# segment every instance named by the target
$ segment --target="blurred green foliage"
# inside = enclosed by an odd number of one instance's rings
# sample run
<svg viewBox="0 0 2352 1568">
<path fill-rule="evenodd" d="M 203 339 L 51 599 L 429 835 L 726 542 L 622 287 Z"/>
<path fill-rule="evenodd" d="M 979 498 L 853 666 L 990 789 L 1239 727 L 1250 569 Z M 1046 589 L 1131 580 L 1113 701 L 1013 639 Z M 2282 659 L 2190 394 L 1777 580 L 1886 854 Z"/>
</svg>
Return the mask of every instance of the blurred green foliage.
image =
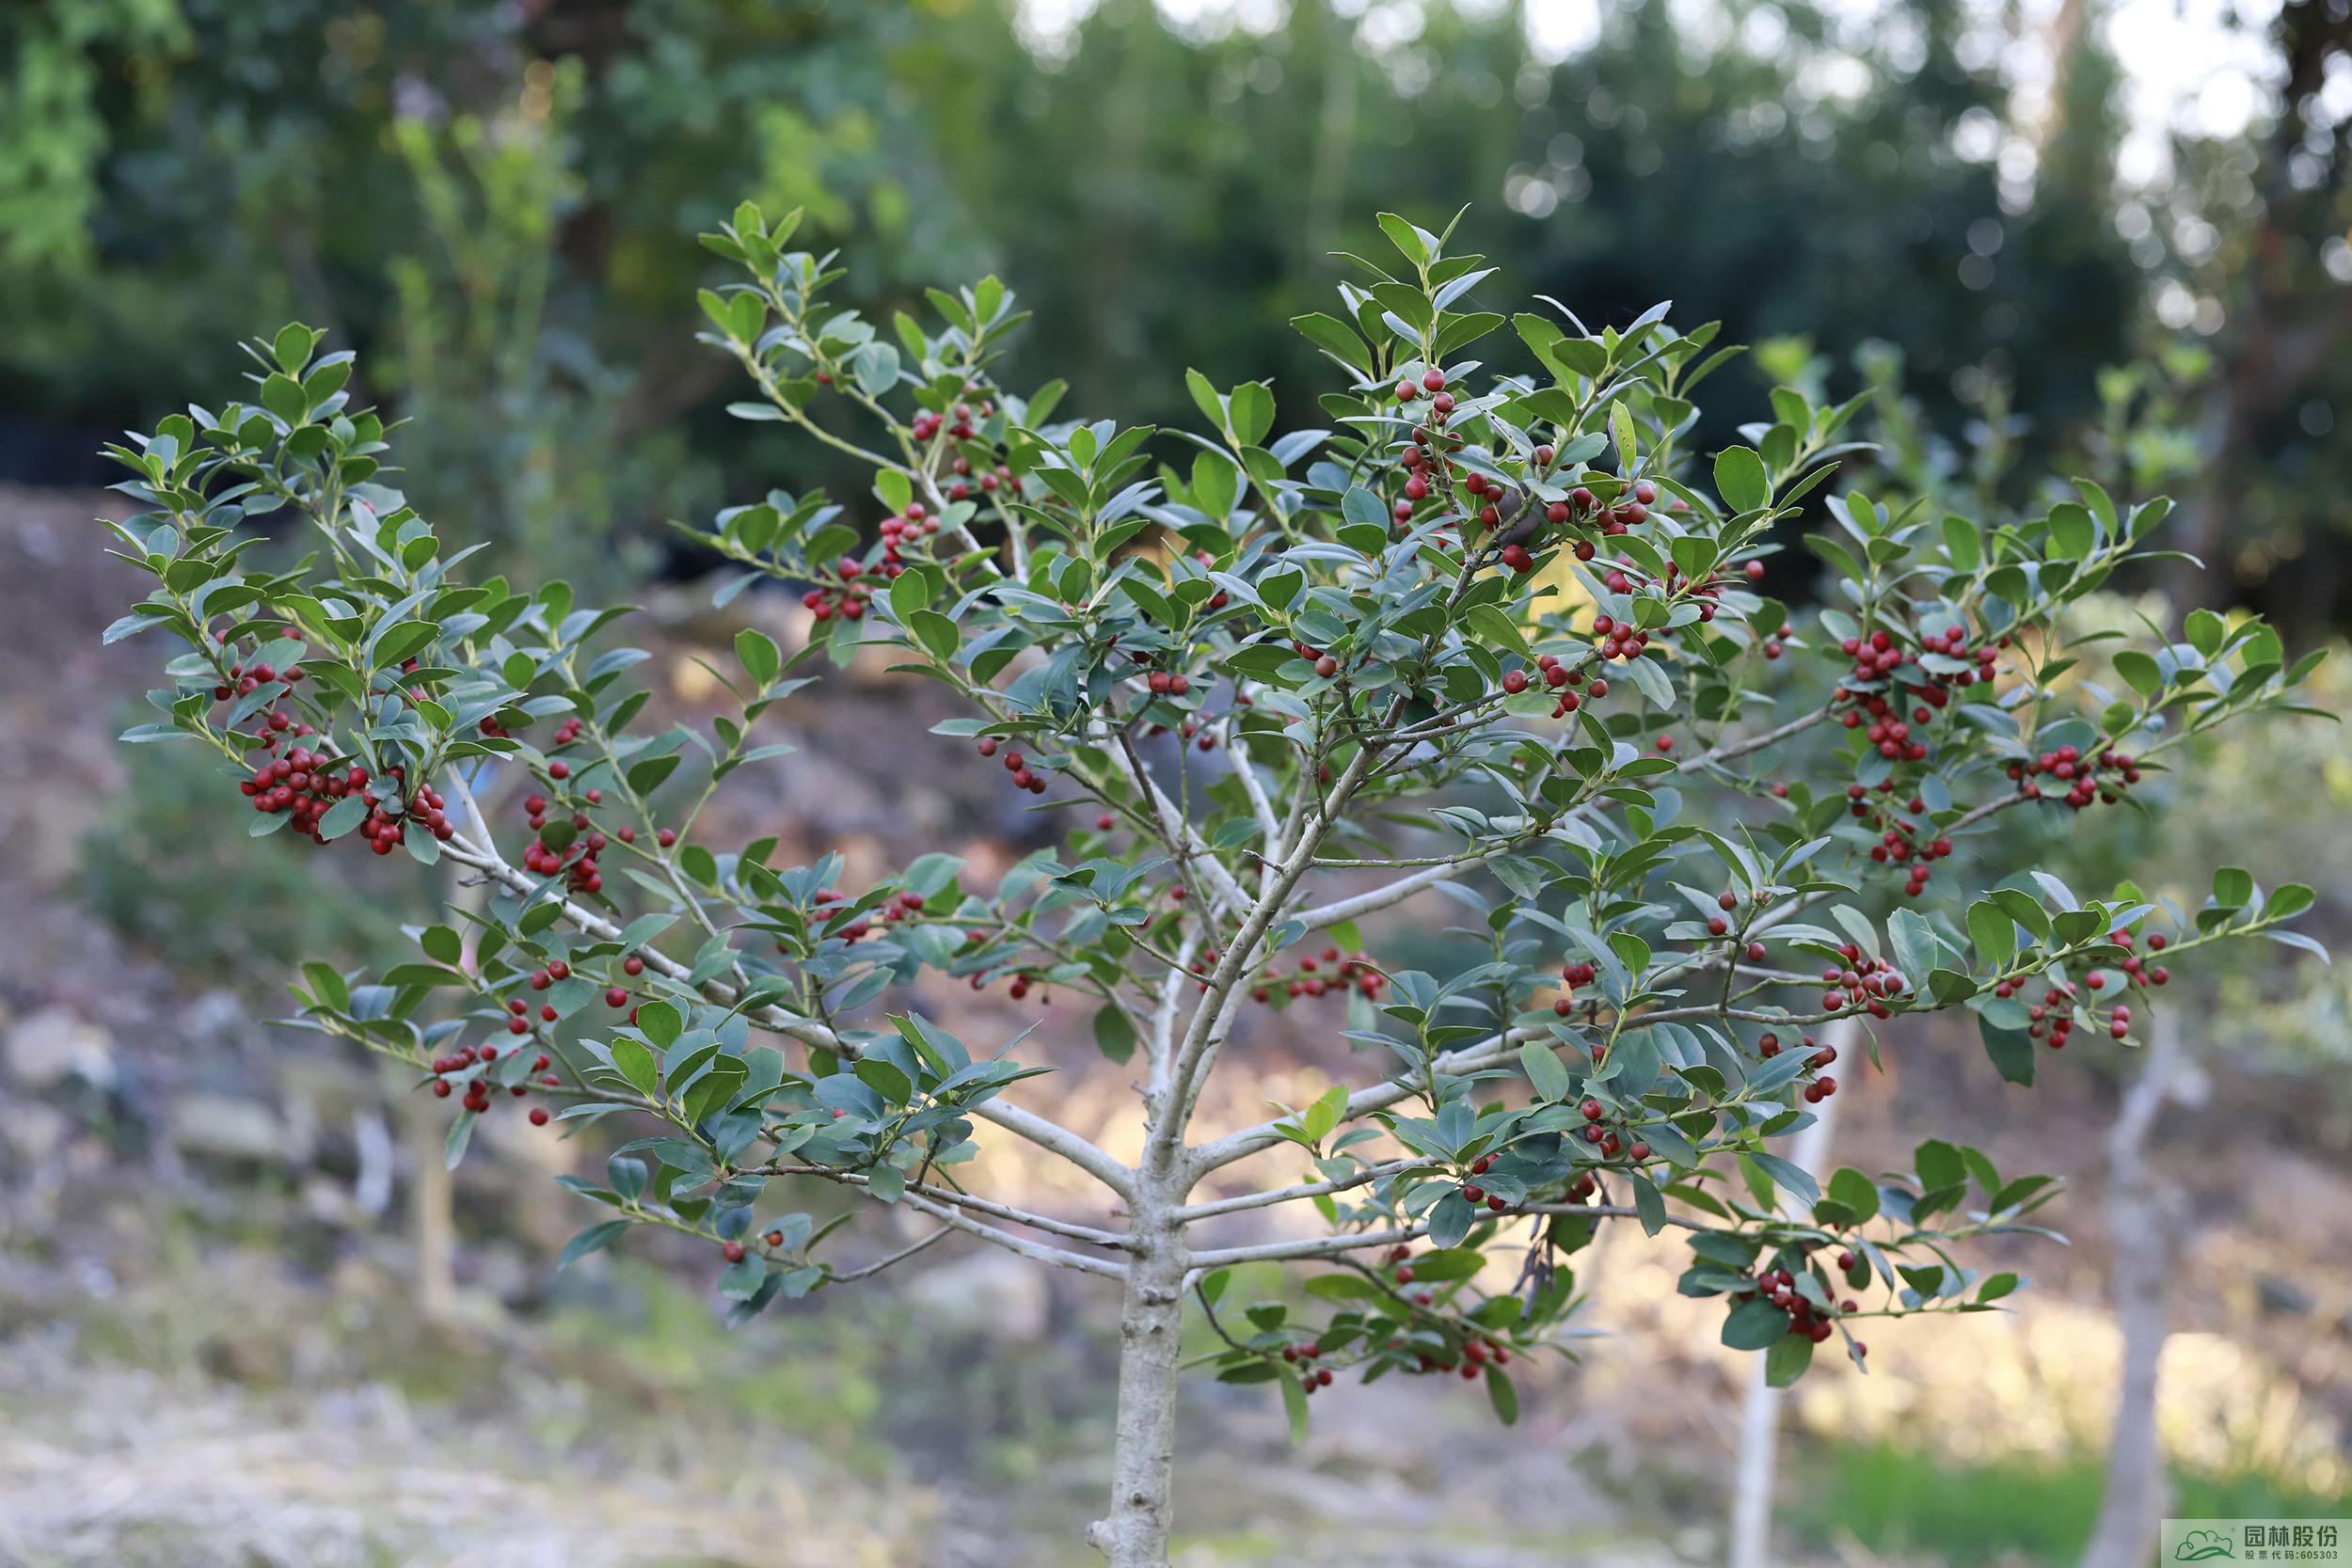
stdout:
<svg viewBox="0 0 2352 1568">
<path fill-rule="evenodd" d="M 239 828 L 230 836 L 220 832 L 225 802 L 237 800 L 234 783 L 185 747 L 125 747 L 128 778 L 82 843 L 85 899 L 115 928 L 182 974 L 247 987 L 282 1004 L 284 967 L 278 955 L 256 953 L 257 932 L 294 929 L 338 962 L 396 962 L 410 946 L 396 929 L 401 920 L 421 921 L 437 906 L 431 873 L 403 859 L 332 865 L 274 845 L 253 845 Z"/>
<path fill-rule="evenodd" d="M 725 363 L 691 343 L 691 293 L 708 260 L 685 240 L 750 195 L 774 210 L 803 206 L 820 238 L 863 237 L 853 286 L 874 305 L 898 304 L 920 278 L 1001 271 L 1039 310 L 1022 353 L 1072 374 L 1080 400 L 1134 420 L 1183 411 L 1170 362 L 1225 375 L 1270 368 L 1297 416 L 1321 369 L 1283 319 L 1327 304 L 1337 252 L 1375 244 L 1368 214 L 1382 207 L 1436 217 L 1470 201 L 1464 239 L 1532 286 L 1619 319 L 1677 296 L 1747 341 L 1806 333 L 1836 366 L 1881 346 L 1932 424 L 1965 404 L 2038 456 L 2099 422 L 2117 390 L 2102 374 L 2148 344 L 2155 278 L 2233 298 L 2312 295 L 2346 223 L 2333 160 L 2266 176 L 2288 153 L 2249 138 L 2183 148 L 2185 201 L 2232 221 L 2207 238 L 2117 185 L 2121 84 L 2095 27 L 2058 41 L 2047 106 L 2022 118 L 2004 66 L 1966 36 L 1985 20 L 1916 0 L 1877 8 L 1731 1 L 1713 23 L 1654 0 L 1605 6 L 1597 36 L 1556 62 L 1533 51 L 1521 6 L 1294 4 L 1267 32 L 1211 20 L 1176 29 L 1145 0 L 1101 0 L 1066 31 L 1043 36 L 1015 0 L 598 0 L 353 7 L 324 0 L 93 0 L 0 16 L 18 106 L 0 148 L 0 293 L 25 306 L 0 354 L 0 412 L 106 429 L 152 420 L 174 388 L 217 382 L 239 335 L 288 315 L 326 324 L 392 383 L 368 389 L 411 420 L 411 494 L 455 524 L 579 573 L 610 569 L 613 532 L 647 541 L 663 516 L 697 516 L 772 467 L 721 413 Z M 2248 494 L 2264 532 L 2230 543 L 2240 562 L 2277 560 L 2335 526 L 2304 483 L 2339 459 L 2303 427 L 2331 417 L 2299 394 L 2235 444 L 2267 457 Z M 2342 42 L 2293 4 L 2280 17 L 2280 44 L 2323 58 Z M 2218 439 L 2203 404 L 2182 411 L 2188 457 Z M 2334 355 L 2302 377 L 2338 377 Z"/>
<path fill-rule="evenodd" d="M 1804 1537 L 1827 1544 L 1856 1542 L 1875 1557 L 1942 1563 L 1957 1568 L 1993 1562 L 2069 1564 L 2078 1559 L 2097 1516 L 2104 1482 L 2104 1463 L 2097 1454 L 2016 1455 L 1971 1465 L 1883 1443 L 1829 1445 L 1805 1467 L 1809 1481 L 1792 1500 L 1791 1524 Z M 2311 1496 L 2253 1469 L 2228 1474 L 2174 1473 L 2170 1513 L 2181 1518 L 2317 1518 L 2341 1516 L 2346 1499 Z"/>
</svg>

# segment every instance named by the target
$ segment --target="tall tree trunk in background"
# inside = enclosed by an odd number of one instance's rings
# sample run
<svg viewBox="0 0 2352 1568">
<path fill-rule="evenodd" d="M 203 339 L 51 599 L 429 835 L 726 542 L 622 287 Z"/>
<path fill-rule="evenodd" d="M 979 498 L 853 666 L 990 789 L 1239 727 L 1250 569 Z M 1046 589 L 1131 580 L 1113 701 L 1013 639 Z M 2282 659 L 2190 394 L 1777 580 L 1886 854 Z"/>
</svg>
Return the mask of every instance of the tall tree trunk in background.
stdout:
<svg viewBox="0 0 2352 1568">
<path fill-rule="evenodd" d="M 453 1181 L 448 1169 L 445 1149 L 446 1129 L 431 1109 L 432 1101 L 412 1090 L 402 1102 L 409 1167 L 408 1212 L 417 1307 L 426 1323 L 440 1326 L 452 1320 L 454 1305 L 454 1244 Z M 486 906 L 487 888 L 480 879 L 457 876 L 455 863 L 444 863 L 451 871 L 450 904 L 468 912 L 478 913 Z M 474 967 L 473 934 L 479 928 L 467 921 L 465 959 L 468 969 Z M 489 782 L 485 780 L 484 794 L 489 794 Z"/>
<path fill-rule="evenodd" d="M 403 1113 L 410 1170 L 407 1210 L 413 1255 L 413 1282 L 417 1312 L 428 1323 L 438 1327 L 452 1321 L 454 1302 L 453 1263 L 454 1244 L 453 1185 L 444 1154 L 446 1131 L 430 1110 L 433 1101 L 412 1091 L 405 1100 Z"/>
<path fill-rule="evenodd" d="M 2344 128 L 2335 128 L 2336 155 L 2325 161 L 2326 176 L 2313 189 L 2298 189 L 2290 173 L 2291 161 L 2307 138 L 2304 110 L 2327 82 L 2328 62 L 2352 47 L 2352 11 L 2338 12 L 2333 0 L 2286 0 L 2273 28 L 2284 75 L 2279 92 L 2280 112 L 2256 178 L 2263 210 L 2254 223 L 2247 295 L 2234 306 L 2210 404 L 2199 423 L 2201 465 L 2172 531 L 2172 545 L 2219 568 L 2227 552 L 2227 506 L 2259 451 L 2263 425 L 2301 388 L 2322 361 L 2352 330 L 2352 291 L 2329 282 L 2315 293 L 2297 290 L 2297 272 L 2309 273 L 2316 258 L 2290 254 L 2297 246 L 2316 245 L 2333 226 L 2331 201 L 2344 176 Z M 2174 610 L 2227 602 L 2226 578 L 2185 561 L 2169 564 L 2161 583 Z"/>
<path fill-rule="evenodd" d="M 1351 159 L 1356 143 L 1360 63 L 1355 47 L 1355 22 L 1335 15 L 1327 0 L 1316 7 L 1315 21 L 1321 35 L 1319 52 L 1325 75 L 1302 240 L 1309 265 L 1320 265 L 1328 252 L 1339 247 L 1342 205 L 1346 196 Z"/>
<path fill-rule="evenodd" d="M 1763 1355 L 1746 1356 L 1749 1367 L 1734 1485 L 1728 1559 L 1729 1568 L 1770 1568 L 1772 1557 L 1770 1546 L 1781 1391 L 1768 1385 Z M 1788 1154 L 1791 1162 L 1817 1178 L 1830 1166 L 1833 1132 L 1841 1097 L 1834 1096 L 1817 1105 L 1815 1121 L 1800 1132 Z M 1821 1043 L 1836 1047 L 1840 1056 L 1851 1060 L 1860 1047 L 1861 1027 L 1852 1019 L 1838 1019 L 1825 1028 Z"/>
<path fill-rule="evenodd" d="M 2146 1059 L 2128 1091 L 2107 1142 L 2109 1179 L 2107 1212 L 2111 1247 L 2110 1295 L 2122 1340 L 2122 1369 L 2102 1509 L 2080 1568 L 2143 1568 L 2154 1556 L 2169 1494 L 2156 1428 L 2159 1363 L 2169 1327 L 2169 1290 L 2178 1227 L 2176 1196 L 2148 1164 L 2149 1138 L 2180 1068 L 2180 1044 L 2173 1008 L 2155 1011 Z"/>
</svg>

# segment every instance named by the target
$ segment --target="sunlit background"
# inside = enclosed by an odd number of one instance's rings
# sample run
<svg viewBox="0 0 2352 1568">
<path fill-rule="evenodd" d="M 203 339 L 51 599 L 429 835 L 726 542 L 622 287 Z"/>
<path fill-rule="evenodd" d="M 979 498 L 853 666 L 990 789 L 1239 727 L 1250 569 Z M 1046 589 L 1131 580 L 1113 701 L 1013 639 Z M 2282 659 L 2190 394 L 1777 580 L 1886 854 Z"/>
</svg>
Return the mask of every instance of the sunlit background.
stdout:
<svg viewBox="0 0 2352 1568">
<path fill-rule="evenodd" d="M 98 554 L 102 441 L 238 386 L 239 341 L 300 317 L 360 354 L 358 386 L 396 416 L 411 499 L 501 564 L 635 599 L 660 699 L 693 713 L 715 695 L 695 657 L 747 620 L 802 635 L 788 595 L 709 610 L 709 568 L 664 526 L 780 485 L 860 496 L 857 475 L 769 427 L 729 420 L 733 364 L 691 340 L 709 258 L 692 240 L 744 198 L 796 208 L 872 317 L 993 270 L 1036 312 L 1008 377 L 1071 381 L 1070 408 L 1133 421 L 1190 421 L 1182 371 L 1273 378 L 1286 414 L 1310 420 L 1327 368 L 1286 320 L 1328 306 L 1343 251 L 1373 251 L 1379 210 L 1459 228 L 1510 291 L 1622 323 L 1662 298 L 1755 351 L 1715 380 L 1700 451 L 1732 440 L 1775 374 L 1867 405 L 1883 470 L 1962 509 L 1997 514 L 2058 471 L 2180 499 L 2173 562 L 2110 586 L 2085 619 L 2132 635 L 2200 604 L 2268 613 L 2296 649 L 2340 641 L 2352 613 L 2352 451 L 2335 427 L 2352 386 L 2352 0 L 1792 1 L 932 0 L 61 0 L 0 7 L 0 1564 L 7 1568 L 1049 1566 L 1080 1561 L 1109 1410 L 1105 1299 L 980 1255 L 725 1329 L 703 1257 L 644 1243 L 555 1273 L 581 1208 L 549 1180 L 602 1155 L 493 1122 L 453 1180 L 430 1103 L 311 1038 L 271 1027 L 294 955 L 381 958 L 448 889 L 422 873 L 250 846 L 218 779 L 171 749 L 115 745 L 147 679 L 142 650 L 97 644 L 132 585 Z M 2094 1547 L 2130 1347 L 2157 1355 L 2153 1422 L 2172 1514 L 2352 1516 L 2352 1047 L 2344 981 L 2310 956 L 2269 946 L 2182 976 L 2168 996 L 2181 1053 L 2143 1144 L 2110 1140 L 2144 1065 L 2130 1052 L 2069 1051 L 2029 1093 L 2002 1083 L 1964 1034 L 1909 1024 L 1850 1086 L 1833 1157 L 1870 1168 L 1935 1130 L 2071 1183 L 2046 1215 L 2074 1244 L 2016 1243 L 2016 1310 L 1879 1334 L 1868 1378 L 1825 1366 L 1782 1405 L 1770 1537 L 1732 1529 L 1749 1370 L 1674 1286 L 1678 1258 L 1629 1232 L 1583 1254 L 1579 1356 L 1530 1372 L 1520 1426 L 1502 1431 L 1473 1389 L 1335 1389 L 1295 1453 L 1270 1399 L 1212 1386 L 1188 1392 L 1179 1563 L 1518 1568 L 1764 1561 L 1831 1565 L 2133 1563 Z M 1001 868 L 1048 832 L 926 736 L 930 700 L 860 665 L 778 715 L 798 754 L 741 773 L 723 825 L 879 877 L 921 842 Z M 2340 948 L 2352 926 L 2352 748 L 2315 721 L 2240 733 L 2173 784 L 2172 812 L 2010 847 L 2090 887 L 2136 868 L 2192 905 L 2216 863 L 2319 887 L 2309 928 Z M 1244 1041 L 1266 1078 L 1203 1114 L 1244 1121 L 1346 1070 L 1345 1047 L 1293 1020 Z M 1075 1019 L 1034 1036 L 1068 1119 L 1119 1147 L 1123 1089 Z M 1033 1021 L 1003 1000 L 942 993 L 930 1008 L 977 1041 Z M 2156 1258 L 2155 1312 L 2129 1336 L 2112 1307 L 2121 1260 Z M 1394 959 L 1441 964 L 1450 950 L 1409 918 L 1371 936 Z M 1000 1189 L 1075 1203 L 1011 1149 L 989 1156 Z M 2330 666 L 2312 701 L 2341 709 L 2352 673 Z M 1774 593 L 1808 601 L 1803 566 L 1775 564 Z"/>
</svg>

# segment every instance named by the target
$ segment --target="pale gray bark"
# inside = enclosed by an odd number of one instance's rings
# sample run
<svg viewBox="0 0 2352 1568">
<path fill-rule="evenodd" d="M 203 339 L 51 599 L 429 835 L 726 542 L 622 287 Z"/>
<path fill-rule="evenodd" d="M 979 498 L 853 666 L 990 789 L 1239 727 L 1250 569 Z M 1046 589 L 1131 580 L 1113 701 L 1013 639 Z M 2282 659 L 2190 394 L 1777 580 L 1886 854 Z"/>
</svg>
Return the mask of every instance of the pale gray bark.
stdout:
<svg viewBox="0 0 2352 1568">
<path fill-rule="evenodd" d="M 407 1206 L 414 1261 L 415 1304 L 418 1314 L 427 1323 L 438 1325 L 452 1321 L 454 1300 L 454 1251 L 453 1184 L 445 1161 L 445 1130 L 430 1109 L 433 1101 L 412 1092 L 404 1103 L 403 1116 L 407 1145 L 410 1180 Z"/>
<path fill-rule="evenodd" d="M 1171 1520 L 1176 1391 L 1181 1353 L 1182 1292 L 1186 1265 L 1182 1223 L 1173 1215 L 1182 1184 L 1165 1170 L 1145 1175 L 1134 1221 L 1135 1250 L 1126 1277 L 1120 1326 L 1120 1352 L 1109 1510 L 1088 1529 L 1088 1540 L 1114 1568 L 1167 1568 Z"/>
<path fill-rule="evenodd" d="M 2102 1509 L 2081 1568 L 2138 1568 L 2154 1558 L 2169 1492 L 2155 1428 L 2159 1363 L 2169 1327 L 2169 1291 L 2177 1223 L 2175 1195 L 2149 1165 L 2148 1140 L 2180 1067 L 2178 1026 L 2170 1009 L 2153 1015 L 2148 1052 L 2108 1137 L 2109 1182 L 2107 1211 L 2112 1256 L 2109 1291 L 2122 1342 L 2122 1369 Z"/>
</svg>

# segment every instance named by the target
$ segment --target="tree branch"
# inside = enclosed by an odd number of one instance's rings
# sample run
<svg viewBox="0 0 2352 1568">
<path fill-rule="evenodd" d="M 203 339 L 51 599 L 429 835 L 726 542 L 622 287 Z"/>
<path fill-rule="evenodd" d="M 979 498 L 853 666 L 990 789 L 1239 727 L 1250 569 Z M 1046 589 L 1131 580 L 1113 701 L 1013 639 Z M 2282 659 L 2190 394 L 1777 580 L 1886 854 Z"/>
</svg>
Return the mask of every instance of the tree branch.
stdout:
<svg viewBox="0 0 2352 1568">
<path fill-rule="evenodd" d="M 1347 1178 L 1259 1191 L 1240 1196 L 1186 1206 L 1176 1212 L 1179 1221 L 1190 1222 L 1344 1192 L 1432 1162 L 1416 1158 L 1397 1160 L 1370 1166 Z"/>
<path fill-rule="evenodd" d="M 1089 1140 L 1043 1117 L 996 1100 L 969 1106 L 969 1113 L 1055 1153 L 1091 1175 L 1121 1198 L 1132 1198 L 1132 1170 Z M 548 893 L 546 881 L 509 865 L 488 838 L 488 828 L 461 772 L 450 773 L 470 817 L 482 825 L 483 840 L 478 843 L 461 832 L 442 847 L 442 853 L 480 870 L 526 896 Z M 826 1024 L 772 1006 L 748 1010 L 743 1016 L 761 1028 L 797 1039 L 805 1044 L 854 1057 L 862 1053 Z M 725 1006 L 733 1006 L 740 998 L 734 989 L 716 979 L 695 989 L 690 969 L 649 946 L 641 952 L 648 967 L 676 985 Z M 563 917 L 582 932 L 600 941 L 618 941 L 623 933 L 603 917 L 556 894 Z"/>
<path fill-rule="evenodd" d="M 898 1200 L 910 1208 L 938 1219 L 953 1228 L 1035 1261 L 1044 1262 L 1084 1273 L 1123 1280 L 1127 1273 L 1125 1264 L 1093 1258 L 1017 1236 L 969 1218 L 955 1208 L 910 1192 Z"/>
<path fill-rule="evenodd" d="M 1124 1233 L 1104 1230 L 1054 1218 L 952 1189 L 911 1180 L 904 1190 L 934 1201 L 1098 1246 L 1127 1251 L 1132 1245 L 1132 1239 Z M 812 1164 L 763 1166 L 763 1173 L 779 1177 L 810 1176 L 850 1186 L 870 1188 L 869 1175 Z"/>
</svg>

